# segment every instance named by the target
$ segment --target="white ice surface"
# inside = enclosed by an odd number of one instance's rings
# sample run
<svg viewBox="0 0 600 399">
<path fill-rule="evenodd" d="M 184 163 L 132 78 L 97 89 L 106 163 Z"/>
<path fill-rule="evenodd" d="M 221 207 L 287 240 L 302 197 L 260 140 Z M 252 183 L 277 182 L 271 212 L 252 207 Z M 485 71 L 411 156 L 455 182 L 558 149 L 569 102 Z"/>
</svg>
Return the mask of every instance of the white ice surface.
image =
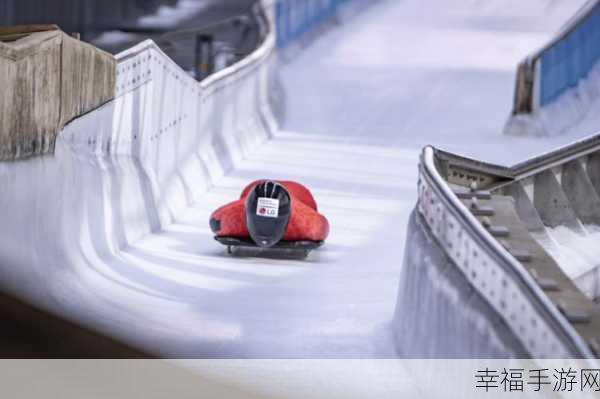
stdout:
<svg viewBox="0 0 600 399">
<path fill-rule="evenodd" d="M 63 308 L 135 344 L 166 356 L 200 357 L 392 357 L 396 355 L 389 326 L 394 312 L 407 218 L 416 200 L 416 170 L 421 147 L 431 143 L 457 152 L 507 164 L 550 148 L 559 141 L 507 138 L 500 133 L 511 106 L 515 63 L 549 38 L 551 34 L 577 7 L 578 2 L 534 1 L 403 1 L 379 1 L 324 35 L 281 68 L 281 77 L 287 92 L 288 119 L 284 129 L 239 162 L 205 194 L 195 197 L 195 204 L 174 216 L 174 223 L 160 231 L 143 237 L 110 258 L 93 260 L 95 267 L 79 263 L 47 277 L 44 270 L 33 270 L 30 289 L 50 292 L 53 309 Z M 256 178 L 297 179 L 312 189 L 322 212 L 331 220 L 331 236 L 323 249 L 313 252 L 307 260 L 230 257 L 213 239 L 207 225 L 211 210 L 237 197 L 245 184 Z"/>
<path fill-rule="evenodd" d="M 585 1 L 467 1 L 389 1 L 377 1 L 347 24 L 329 33 L 326 39 L 318 41 L 283 68 L 284 83 L 289 97 L 288 129 L 361 140 L 375 143 L 419 149 L 427 143 L 452 151 L 508 166 L 591 133 L 587 130 L 549 139 L 521 137 L 505 137 L 501 133 L 511 111 L 517 63 L 551 39 L 553 34 Z"/>
<path fill-rule="evenodd" d="M 582 232 L 576 232 L 564 226 L 559 226 L 555 228 L 546 228 L 546 234 L 532 234 L 536 239 L 553 258 L 557 262 L 561 268 L 589 298 L 594 299 L 600 297 L 600 227 L 592 225 L 586 225 Z"/>
<path fill-rule="evenodd" d="M 462 153 L 507 164 L 557 145 L 543 140 L 508 138 L 500 133 L 511 106 L 515 67 L 521 58 L 544 43 L 579 4 L 544 1 L 531 2 L 479 1 L 458 2 L 380 1 L 326 34 L 280 69 L 288 103 L 286 130 L 263 146 L 212 189 L 203 201 L 184 215 L 164 233 L 146 238 L 130 251 L 133 268 L 157 276 L 157 282 L 183 306 L 180 314 L 169 316 L 195 327 L 172 332 L 182 341 L 181 334 L 206 345 L 209 354 L 256 356 L 352 356 L 381 357 L 395 356 L 388 328 L 393 312 L 403 248 L 406 220 L 416 201 L 416 168 L 421 147 L 431 143 Z M 206 221 L 211 210 L 234 197 L 250 179 L 266 177 L 297 179 L 312 188 L 322 211 L 329 219 L 333 230 L 325 248 L 313 253 L 307 262 L 257 259 L 229 258 L 217 244 L 212 243 Z M 144 266 L 138 266 L 141 260 L 151 261 Z"/>
<path fill-rule="evenodd" d="M 168 314 L 157 314 L 156 309 L 142 316 L 156 318 L 151 324 L 177 325 L 169 334 L 171 341 L 183 351 L 190 350 L 190 342 L 198 355 L 272 357 L 395 356 L 387 327 L 393 311 L 401 258 L 404 229 L 396 215 L 407 214 L 413 205 L 412 196 L 416 156 L 403 150 L 340 143 L 336 140 L 282 133 L 277 139 L 266 144 L 214 187 L 198 206 L 192 208 L 177 218 L 177 222 L 161 233 L 149 236 L 123 254 L 132 274 L 128 277 L 133 282 L 143 280 L 151 290 L 169 296 L 173 305 Z M 325 247 L 312 253 L 307 260 L 230 257 L 219 244 L 214 242 L 207 221 L 212 210 L 235 197 L 248 181 L 265 176 L 299 180 L 311 187 L 318 201 L 320 209 L 330 220 L 332 232 Z M 364 256 L 367 249 L 377 253 L 378 260 Z M 390 162 L 402 166 L 394 172 L 388 169 Z M 357 171 L 358 163 L 366 166 Z"/>
</svg>

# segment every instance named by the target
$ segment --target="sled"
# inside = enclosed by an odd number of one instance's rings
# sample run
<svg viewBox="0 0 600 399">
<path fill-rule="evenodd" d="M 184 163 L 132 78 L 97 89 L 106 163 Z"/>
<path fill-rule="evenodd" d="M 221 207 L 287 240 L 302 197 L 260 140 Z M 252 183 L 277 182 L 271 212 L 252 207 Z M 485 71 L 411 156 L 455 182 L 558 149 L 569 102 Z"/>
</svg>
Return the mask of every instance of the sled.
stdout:
<svg viewBox="0 0 600 399">
<path fill-rule="evenodd" d="M 310 241 L 306 240 L 300 241 L 280 241 L 272 247 L 267 249 L 262 248 L 249 238 L 222 237 L 216 236 L 215 240 L 227 247 L 227 254 L 233 254 L 236 248 L 249 248 L 263 251 L 278 250 L 293 251 L 302 254 L 305 258 L 309 255 L 311 251 L 317 249 L 323 245 L 324 241 Z"/>
</svg>

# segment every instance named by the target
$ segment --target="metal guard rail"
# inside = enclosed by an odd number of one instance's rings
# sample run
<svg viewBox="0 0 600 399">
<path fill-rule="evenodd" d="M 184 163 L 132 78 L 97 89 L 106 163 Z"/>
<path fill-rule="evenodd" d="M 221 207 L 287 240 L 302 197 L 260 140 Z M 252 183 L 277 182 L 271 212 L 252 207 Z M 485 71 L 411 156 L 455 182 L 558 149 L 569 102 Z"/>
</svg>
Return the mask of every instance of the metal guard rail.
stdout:
<svg viewBox="0 0 600 399">
<path fill-rule="evenodd" d="M 535 358 L 594 358 L 593 353 L 566 318 L 553 304 L 520 262 L 511 255 L 481 224 L 477 219 L 458 198 L 438 170 L 438 150 L 428 146 L 423 150 L 419 168 L 418 197 L 418 210 L 429 230 L 446 254 L 461 271 L 472 286 L 495 310 L 513 331 L 524 347 Z M 566 150 L 562 149 L 546 155 L 543 159 L 534 161 L 538 164 Z M 499 166 L 498 170 L 513 171 Z M 585 147 L 589 143 L 577 144 Z"/>
</svg>

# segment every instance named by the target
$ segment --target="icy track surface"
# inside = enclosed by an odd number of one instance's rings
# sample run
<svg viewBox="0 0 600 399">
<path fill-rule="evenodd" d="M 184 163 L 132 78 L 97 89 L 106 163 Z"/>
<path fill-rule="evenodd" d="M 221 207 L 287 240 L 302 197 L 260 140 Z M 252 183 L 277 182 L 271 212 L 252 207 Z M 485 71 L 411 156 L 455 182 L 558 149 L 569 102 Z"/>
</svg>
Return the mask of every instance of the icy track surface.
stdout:
<svg viewBox="0 0 600 399">
<path fill-rule="evenodd" d="M 389 324 L 393 316 L 407 220 L 416 200 L 416 169 L 421 146 L 432 143 L 454 151 L 507 164 L 557 144 L 544 140 L 508 138 L 500 134 L 511 106 L 515 64 L 547 39 L 580 4 L 551 1 L 375 1 L 359 14 L 342 17 L 342 21 L 280 68 L 289 107 L 283 130 L 239 164 L 163 231 L 144 237 L 97 270 L 76 270 L 44 280 L 59 306 L 66 306 L 132 343 L 167 357 L 396 357 Z M 207 219 L 214 208 L 236 198 L 248 182 L 257 178 L 297 179 L 313 190 L 321 211 L 330 219 L 331 237 L 323 249 L 312 253 L 307 260 L 231 257 L 212 238 Z"/>
<path fill-rule="evenodd" d="M 549 41 L 562 24 L 584 4 L 585 0 L 569 1 L 536 0 L 532 1 L 506 0 L 392 1 L 376 1 L 362 13 L 314 44 L 283 69 L 284 82 L 288 96 L 288 129 L 369 142 L 418 149 L 427 144 L 499 164 L 510 165 L 595 132 L 588 126 L 560 137 L 548 139 L 505 137 L 500 134 L 512 109 L 516 64 Z"/>
</svg>

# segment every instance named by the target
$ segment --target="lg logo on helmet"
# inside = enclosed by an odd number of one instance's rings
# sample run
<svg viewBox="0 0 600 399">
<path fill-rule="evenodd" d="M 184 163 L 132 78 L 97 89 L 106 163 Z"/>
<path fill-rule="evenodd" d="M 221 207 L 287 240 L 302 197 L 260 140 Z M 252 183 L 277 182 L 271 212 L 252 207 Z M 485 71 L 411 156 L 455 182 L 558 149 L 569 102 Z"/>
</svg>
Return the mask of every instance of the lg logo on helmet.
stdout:
<svg viewBox="0 0 600 399">
<path fill-rule="evenodd" d="M 276 218 L 278 217 L 279 205 L 279 200 L 270 198 L 258 198 L 256 213 L 259 216 L 267 217 Z"/>
</svg>

